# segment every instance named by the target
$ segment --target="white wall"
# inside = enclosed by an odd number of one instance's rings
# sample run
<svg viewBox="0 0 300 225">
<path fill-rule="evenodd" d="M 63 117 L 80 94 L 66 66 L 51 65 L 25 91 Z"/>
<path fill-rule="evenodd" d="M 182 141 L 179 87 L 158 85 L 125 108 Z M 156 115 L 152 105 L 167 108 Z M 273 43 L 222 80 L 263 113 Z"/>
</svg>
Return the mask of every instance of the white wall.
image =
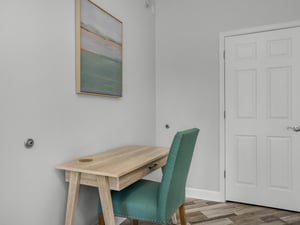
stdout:
<svg viewBox="0 0 300 225">
<path fill-rule="evenodd" d="M 155 102 L 155 42 L 154 17 L 141 0 L 95 0 L 104 8 L 124 22 L 124 63 L 123 67 L 124 97 L 120 99 L 80 95 L 75 94 L 75 71 L 74 0 L 44 0 L 10 1 L 0 2 L 0 135 L 0 173 L 1 177 L 0 202 L 0 224 L 63 225 L 67 190 L 67 185 L 63 180 L 63 173 L 54 169 L 55 165 L 79 156 L 93 153 L 117 146 L 134 143 L 141 144 L 155 144 L 155 111 L 157 115 L 157 144 L 169 145 L 175 131 L 193 126 L 198 126 L 201 130 L 188 185 L 193 188 L 219 190 L 218 119 L 218 32 L 299 19 L 300 1 L 296 0 L 200 0 L 160 0 L 156 2 L 156 38 L 157 106 Z M 82 187 L 76 217 L 76 225 L 89 225 L 94 223 L 96 216 L 97 192 L 92 188 Z M 36 143 L 33 149 L 28 150 L 23 147 L 24 139 L 33 137 Z M 165 123 L 170 123 L 171 129 L 164 129 Z"/>
<path fill-rule="evenodd" d="M 144 2 L 139 0 L 96 0 L 100 5 L 122 21 L 124 26 L 123 42 L 124 46 L 124 62 L 123 67 L 124 97 L 119 99 L 114 98 L 79 95 L 75 94 L 75 33 L 74 0 L 43 0 L 11 1 L 7 0 L 0 3 L 0 158 L 0 174 L 1 178 L 0 199 L 0 224 L 53 225 L 64 225 L 67 185 L 64 181 L 63 172 L 54 169 L 55 165 L 80 156 L 127 144 L 155 144 L 155 102 L 154 15 L 144 7 Z M 97 190 L 92 188 L 82 187 L 80 192 L 79 205 L 76 215 L 76 225 L 89 225 L 95 223 L 97 210 Z M 24 139 L 33 137 L 36 143 L 33 149 L 28 150 L 23 147 Z"/>
<path fill-rule="evenodd" d="M 300 0 L 294 0 L 184 0 L 157 0 L 156 5 L 156 53 L 157 97 L 157 144 L 164 145 L 169 143 L 175 131 L 195 126 L 201 128 L 191 168 L 188 186 L 197 190 L 209 190 L 215 192 L 219 192 L 219 81 L 219 53 L 218 45 L 219 32 L 296 20 L 300 20 Z M 169 131 L 163 127 L 167 122 L 170 126 Z"/>
</svg>

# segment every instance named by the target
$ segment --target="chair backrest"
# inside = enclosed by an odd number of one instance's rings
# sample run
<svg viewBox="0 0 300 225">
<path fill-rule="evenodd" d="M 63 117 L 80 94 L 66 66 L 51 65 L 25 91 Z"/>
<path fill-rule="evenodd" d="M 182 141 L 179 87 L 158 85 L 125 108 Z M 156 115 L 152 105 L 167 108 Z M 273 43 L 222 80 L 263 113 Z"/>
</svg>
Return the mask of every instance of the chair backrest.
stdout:
<svg viewBox="0 0 300 225">
<path fill-rule="evenodd" d="M 169 219 L 178 207 L 184 203 L 185 199 L 185 193 L 186 181 L 192 158 L 193 153 L 199 131 L 198 127 L 188 130 L 177 132 L 173 140 L 163 175 L 158 196 L 158 215 L 161 221 L 165 221 Z"/>
</svg>

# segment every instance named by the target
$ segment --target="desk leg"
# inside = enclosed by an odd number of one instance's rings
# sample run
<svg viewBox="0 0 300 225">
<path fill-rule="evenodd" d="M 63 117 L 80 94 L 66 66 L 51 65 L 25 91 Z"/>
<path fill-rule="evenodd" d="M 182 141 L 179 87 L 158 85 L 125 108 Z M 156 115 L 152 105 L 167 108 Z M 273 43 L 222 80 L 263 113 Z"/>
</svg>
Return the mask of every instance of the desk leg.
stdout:
<svg viewBox="0 0 300 225">
<path fill-rule="evenodd" d="M 115 221 L 113 207 L 111 193 L 108 177 L 100 176 L 97 177 L 97 178 L 99 194 L 100 195 L 100 199 L 103 212 L 103 214 L 105 222 L 106 225 L 115 225 Z"/>
<path fill-rule="evenodd" d="M 78 197 L 80 182 L 80 173 L 76 172 L 70 172 L 69 185 L 68 196 L 66 214 L 65 225 L 72 225 L 74 224 L 75 212 L 77 205 Z"/>
</svg>

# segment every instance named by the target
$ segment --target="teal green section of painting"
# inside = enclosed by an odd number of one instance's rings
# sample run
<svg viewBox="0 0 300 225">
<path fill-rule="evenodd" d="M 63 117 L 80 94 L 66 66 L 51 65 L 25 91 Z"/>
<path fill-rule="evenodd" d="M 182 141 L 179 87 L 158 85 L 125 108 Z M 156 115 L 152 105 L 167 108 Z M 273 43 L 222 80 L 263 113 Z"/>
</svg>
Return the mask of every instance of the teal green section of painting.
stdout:
<svg viewBox="0 0 300 225">
<path fill-rule="evenodd" d="M 81 85 L 80 90 L 83 92 L 111 95 L 118 96 L 122 96 L 122 62 L 109 58 L 105 56 L 95 54 L 87 51 L 81 50 Z"/>
</svg>

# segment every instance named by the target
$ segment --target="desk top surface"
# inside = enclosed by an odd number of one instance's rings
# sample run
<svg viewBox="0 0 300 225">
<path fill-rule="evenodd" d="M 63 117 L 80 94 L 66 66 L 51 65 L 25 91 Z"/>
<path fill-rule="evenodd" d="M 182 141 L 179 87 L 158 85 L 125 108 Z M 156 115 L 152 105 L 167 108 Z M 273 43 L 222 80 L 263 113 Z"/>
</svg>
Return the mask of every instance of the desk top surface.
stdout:
<svg viewBox="0 0 300 225">
<path fill-rule="evenodd" d="M 136 145 L 134 146 L 130 146 L 122 147 L 98 153 L 93 155 L 85 156 L 75 160 L 65 163 L 56 166 L 57 169 L 85 173 L 89 174 L 105 176 L 114 177 L 119 177 L 137 169 L 154 161 L 161 158 L 167 156 L 169 152 L 169 148 L 152 146 L 140 146 Z"/>
</svg>

